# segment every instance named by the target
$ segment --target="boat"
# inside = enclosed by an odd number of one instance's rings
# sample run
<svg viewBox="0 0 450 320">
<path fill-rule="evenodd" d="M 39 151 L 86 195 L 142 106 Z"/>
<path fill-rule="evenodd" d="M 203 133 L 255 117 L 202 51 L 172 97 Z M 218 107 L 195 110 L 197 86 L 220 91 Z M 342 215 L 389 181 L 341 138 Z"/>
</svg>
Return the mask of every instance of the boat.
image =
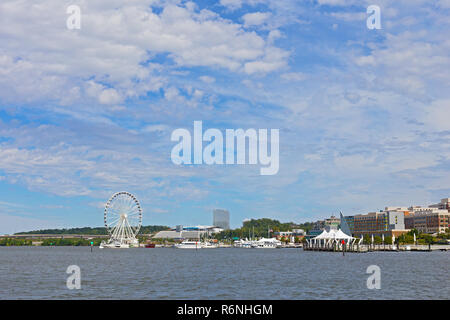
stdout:
<svg viewBox="0 0 450 320">
<path fill-rule="evenodd" d="M 242 239 L 235 241 L 233 245 L 238 248 L 252 248 L 252 244 L 253 242 L 247 239 Z"/>
<path fill-rule="evenodd" d="M 281 248 L 282 244 L 281 241 L 280 241 L 275 238 L 262 238 L 256 241 L 253 241 L 252 246 L 254 248 Z"/>
<path fill-rule="evenodd" d="M 112 242 L 102 242 L 99 247 L 100 249 L 107 248 L 130 248 L 130 245 L 126 243 L 123 243 L 116 241 Z"/>
<path fill-rule="evenodd" d="M 150 244 L 145 244 L 145 248 L 155 248 L 155 244 L 153 243 L 148 243 Z"/>
<path fill-rule="evenodd" d="M 202 242 L 201 244 L 202 248 L 207 249 L 209 249 L 218 248 L 218 244 L 213 243 L 205 241 L 206 242 Z"/>
<path fill-rule="evenodd" d="M 175 248 L 182 249 L 200 249 L 202 248 L 202 244 L 198 241 L 188 240 L 184 240 L 184 241 L 175 245 Z"/>
<path fill-rule="evenodd" d="M 125 241 L 111 240 L 111 238 L 108 242 L 102 241 L 99 246 L 100 249 L 109 248 L 121 248 L 119 249 L 128 248 L 139 247 L 139 243 L 137 239 L 133 239 L 132 241 L 123 242 Z"/>
</svg>

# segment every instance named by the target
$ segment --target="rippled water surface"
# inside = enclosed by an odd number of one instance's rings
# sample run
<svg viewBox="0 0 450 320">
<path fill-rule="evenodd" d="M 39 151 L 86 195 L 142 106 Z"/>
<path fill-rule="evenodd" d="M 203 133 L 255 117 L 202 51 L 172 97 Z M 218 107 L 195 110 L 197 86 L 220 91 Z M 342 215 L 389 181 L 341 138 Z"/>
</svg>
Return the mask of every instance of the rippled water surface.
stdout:
<svg viewBox="0 0 450 320">
<path fill-rule="evenodd" d="M 449 252 L 412 252 L 390 253 L 385 252 L 353 254 L 314 252 L 305 252 L 300 249 L 238 249 L 232 248 L 189 250 L 166 248 L 144 249 L 94 249 L 92 253 L 88 247 L 0 247 L 0 299 L 450 299 Z M 378 265 L 381 269 L 381 290 L 369 290 L 366 285 L 367 277 L 366 270 L 369 265 Z M 66 270 L 69 265 L 78 265 L 81 270 L 81 290 L 69 290 L 66 286 L 67 277 Z"/>
</svg>

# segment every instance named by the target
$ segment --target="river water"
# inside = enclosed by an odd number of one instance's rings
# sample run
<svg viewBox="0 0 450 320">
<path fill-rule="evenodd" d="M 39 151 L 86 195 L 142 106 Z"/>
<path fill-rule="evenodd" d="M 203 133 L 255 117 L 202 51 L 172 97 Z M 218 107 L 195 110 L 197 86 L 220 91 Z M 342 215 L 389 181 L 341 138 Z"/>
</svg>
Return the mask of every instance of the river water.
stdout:
<svg viewBox="0 0 450 320">
<path fill-rule="evenodd" d="M 170 248 L 103 249 L 84 247 L 0 247 L 0 299 L 252 299 L 450 299 L 449 252 L 387 252 L 351 253 L 307 252 L 300 249 L 247 249 L 229 248 L 194 250 L 185 250 Z M 65 284 L 69 276 L 66 272 L 69 265 L 78 265 L 81 271 L 81 289 L 69 290 Z M 367 280 L 370 275 L 365 272 L 370 265 L 377 265 L 381 272 L 381 289 L 367 289 Z"/>
</svg>

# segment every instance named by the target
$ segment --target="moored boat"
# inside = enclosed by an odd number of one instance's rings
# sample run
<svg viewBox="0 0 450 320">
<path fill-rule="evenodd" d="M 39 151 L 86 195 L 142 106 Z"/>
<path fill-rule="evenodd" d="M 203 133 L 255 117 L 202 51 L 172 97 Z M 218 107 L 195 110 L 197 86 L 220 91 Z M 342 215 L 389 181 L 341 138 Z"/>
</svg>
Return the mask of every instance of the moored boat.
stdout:
<svg viewBox="0 0 450 320">
<path fill-rule="evenodd" d="M 184 240 L 184 241 L 180 243 L 175 245 L 175 248 L 184 249 L 201 249 L 202 247 L 201 243 L 198 241 L 188 240 Z"/>
<path fill-rule="evenodd" d="M 253 242 L 252 245 L 253 248 L 281 248 L 282 245 L 280 241 L 275 238 L 260 238 L 262 239 Z"/>
</svg>

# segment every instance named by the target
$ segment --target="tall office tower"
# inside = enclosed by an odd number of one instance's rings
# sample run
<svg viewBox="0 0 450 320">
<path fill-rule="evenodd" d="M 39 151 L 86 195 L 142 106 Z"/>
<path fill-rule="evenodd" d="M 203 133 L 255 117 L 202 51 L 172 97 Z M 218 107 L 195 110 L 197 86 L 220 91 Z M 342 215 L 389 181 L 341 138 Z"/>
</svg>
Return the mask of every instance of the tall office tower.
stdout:
<svg viewBox="0 0 450 320">
<path fill-rule="evenodd" d="M 213 214 L 213 225 L 217 227 L 221 228 L 225 230 L 230 229 L 230 225 L 229 221 L 230 219 L 229 211 L 227 210 L 218 209 L 214 209 Z"/>
</svg>

